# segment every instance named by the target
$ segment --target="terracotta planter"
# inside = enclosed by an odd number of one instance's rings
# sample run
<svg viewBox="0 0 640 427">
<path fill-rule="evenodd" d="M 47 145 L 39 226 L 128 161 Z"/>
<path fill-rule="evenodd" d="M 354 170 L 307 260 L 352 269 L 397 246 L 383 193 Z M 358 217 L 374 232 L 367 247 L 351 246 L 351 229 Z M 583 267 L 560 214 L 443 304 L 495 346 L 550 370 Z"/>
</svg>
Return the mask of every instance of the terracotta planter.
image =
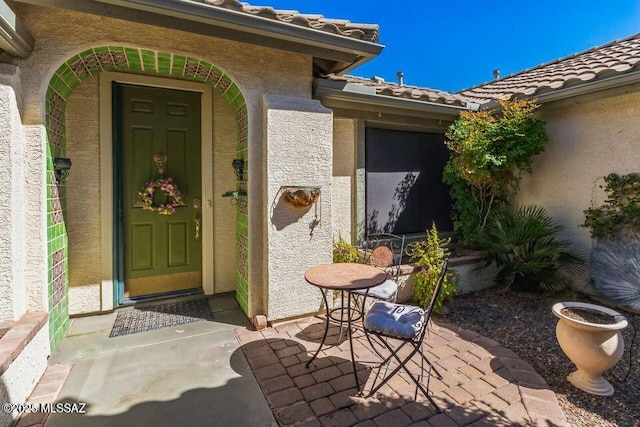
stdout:
<svg viewBox="0 0 640 427">
<path fill-rule="evenodd" d="M 568 381 L 579 389 L 595 395 L 610 396 L 614 394 L 613 386 L 602 377 L 602 373 L 615 365 L 621 359 L 624 349 L 624 343 L 620 330 L 628 326 L 628 321 L 623 315 L 611 309 L 597 305 L 578 302 L 556 303 L 551 310 L 559 319 L 556 329 L 556 336 L 563 351 L 578 369 L 567 376 Z M 561 312 L 565 308 L 580 308 L 611 316 L 611 322 L 605 324 L 593 323 L 572 318 Z"/>
<path fill-rule="evenodd" d="M 305 207 L 315 203 L 318 199 L 321 193 L 320 188 L 314 187 L 293 187 L 289 188 L 283 188 L 283 194 L 286 200 L 294 206 L 297 207 Z"/>
</svg>

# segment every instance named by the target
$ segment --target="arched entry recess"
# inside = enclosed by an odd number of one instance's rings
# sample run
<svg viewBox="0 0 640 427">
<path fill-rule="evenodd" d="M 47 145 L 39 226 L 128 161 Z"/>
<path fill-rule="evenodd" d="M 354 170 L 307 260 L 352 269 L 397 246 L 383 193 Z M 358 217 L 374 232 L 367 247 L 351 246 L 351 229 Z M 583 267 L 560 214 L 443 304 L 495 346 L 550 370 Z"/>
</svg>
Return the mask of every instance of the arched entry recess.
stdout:
<svg viewBox="0 0 640 427">
<path fill-rule="evenodd" d="M 55 348 L 66 332 L 69 324 L 68 275 L 68 241 L 63 211 L 66 200 L 66 190 L 64 184 L 57 184 L 53 162 L 56 157 L 66 157 L 66 136 L 65 115 L 66 103 L 73 92 L 85 79 L 105 71 L 127 72 L 200 82 L 208 85 L 220 93 L 234 112 L 237 127 L 236 140 L 236 158 L 245 160 L 244 170 L 247 171 L 248 147 L 248 122 L 246 102 L 238 86 L 222 71 L 206 61 L 189 56 L 140 48 L 121 46 L 101 46 L 86 50 L 70 58 L 55 71 L 49 82 L 46 95 L 47 241 L 49 317 L 51 347 Z M 248 310 L 248 205 L 245 195 L 237 205 L 236 220 L 236 291 L 237 299 L 246 314 Z M 248 175 L 245 171 L 242 181 L 237 184 L 246 191 Z M 105 295 L 104 289 L 114 286 L 103 281 L 103 299 Z"/>
</svg>

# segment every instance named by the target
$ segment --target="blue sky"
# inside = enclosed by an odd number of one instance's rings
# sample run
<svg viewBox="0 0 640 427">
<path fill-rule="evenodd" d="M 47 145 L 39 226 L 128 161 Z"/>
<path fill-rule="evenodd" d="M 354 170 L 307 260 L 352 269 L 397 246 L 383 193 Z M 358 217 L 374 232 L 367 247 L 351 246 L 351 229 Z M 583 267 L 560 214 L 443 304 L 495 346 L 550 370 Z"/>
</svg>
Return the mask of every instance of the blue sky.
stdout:
<svg viewBox="0 0 640 427">
<path fill-rule="evenodd" d="M 396 71 L 404 70 L 406 84 L 452 91 L 463 89 L 492 79 L 492 69 L 500 68 L 502 76 L 640 32 L 640 0 L 581 1 L 573 0 L 502 1 L 482 0 L 433 1 L 429 0 L 387 1 L 367 0 L 248 0 L 253 5 L 267 5 L 279 9 L 294 9 L 304 13 L 318 13 L 330 18 L 346 19 L 356 23 L 376 23 L 380 25 L 380 43 L 387 46 L 379 57 L 354 70 L 351 74 L 366 77 L 377 75 L 388 81 L 397 81 Z"/>
</svg>

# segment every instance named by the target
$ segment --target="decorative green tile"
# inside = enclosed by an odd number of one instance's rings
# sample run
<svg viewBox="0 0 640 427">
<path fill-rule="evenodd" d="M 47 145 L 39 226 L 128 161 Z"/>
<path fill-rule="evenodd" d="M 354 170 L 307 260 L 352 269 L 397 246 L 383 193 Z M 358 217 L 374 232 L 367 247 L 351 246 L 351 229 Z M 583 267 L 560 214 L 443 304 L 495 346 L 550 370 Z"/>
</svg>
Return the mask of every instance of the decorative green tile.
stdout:
<svg viewBox="0 0 640 427">
<path fill-rule="evenodd" d="M 238 88 L 235 84 L 236 83 L 231 83 L 231 84 L 228 88 L 223 95 L 227 102 L 231 104 L 231 103 L 236 97 L 236 96 L 240 94 L 240 90 Z"/>
<path fill-rule="evenodd" d="M 248 229 L 245 225 L 237 223 L 236 226 L 236 230 L 239 234 L 244 236 L 248 236 Z"/>
<path fill-rule="evenodd" d="M 241 108 L 245 107 L 246 104 L 244 98 L 241 94 L 237 93 L 239 94 L 229 103 L 231 107 L 234 112 L 238 111 Z"/>
<path fill-rule="evenodd" d="M 151 72 L 157 72 L 156 65 L 156 61 L 155 52 L 150 50 L 141 49 L 141 54 L 143 63 L 144 71 Z"/>
<path fill-rule="evenodd" d="M 59 68 L 56 73 L 65 83 L 68 86 L 72 89 L 75 89 L 81 82 L 75 74 L 68 65 L 65 64 Z"/>
<path fill-rule="evenodd" d="M 61 78 L 58 76 L 54 74 L 51 79 L 49 83 L 49 87 L 53 90 L 60 94 L 60 86 L 64 84 Z"/>
<path fill-rule="evenodd" d="M 161 73 L 166 74 L 170 74 L 171 72 L 171 55 L 167 53 L 162 52 L 158 52 L 158 72 Z"/>
<path fill-rule="evenodd" d="M 66 65 L 70 66 L 77 62 L 80 58 L 81 59 L 80 55 L 75 55 L 65 62 Z"/>
<path fill-rule="evenodd" d="M 108 52 L 108 50 L 109 50 L 107 46 L 101 46 L 99 47 L 93 48 L 93 51 L 97 53 L 100 52 Z"/>
<path fill-rule="evenodd" d="M 220 92 L 220 93 L 224 95 L 231 86 L 235 84 L 234 83 L 225 73 L 222 78 L 217 84 L 216 87 Z"/>
<path fill-rule="evenodd" d="M 62 79 L 58 79 L 57 84 L 55 88 L 55 90 L 63 99 L 67 100 L 70 95 L 71 95 L 72 91 L 72 89 L 67 86 Z"/>
<path fill-rule="evenodd" d="M 94 50 L 93 49 L 89 49 L 80 53 L 79 56 L 83 59 L 89 56 L 94 54 Z"/>
<path fill-rule="evenodd" d="M 129 48 L 125 48 L 125 53 L 129 64 L 129 68 L 134 71 L 141 71 L 142 68 L 139 51 L 138 49 Z"/>
<path fill-rule="evenodd" d="M 219 75 L 223 75 L 224 74 L 223 71 L 216 67 L 215 65 L 211 64 L 211 72 L 214 72 Z"/>
<path fill-rule="evenodd" d="M 245 313 L 246 314 L 248 314 L 248 306 L 247 297 L 246 293 L 237 291 L 236 294 L 236 299 L 238 303 L 242 309 Z"/>
<path fill-rule="evenodd" d="M 186 57 L 181 55 L 173 55 L 173 59 L 171 71 L 171 74 L 178 76 L 183 76 L 184 74 L 184 69 L 186 62 Z"/>
</svg>

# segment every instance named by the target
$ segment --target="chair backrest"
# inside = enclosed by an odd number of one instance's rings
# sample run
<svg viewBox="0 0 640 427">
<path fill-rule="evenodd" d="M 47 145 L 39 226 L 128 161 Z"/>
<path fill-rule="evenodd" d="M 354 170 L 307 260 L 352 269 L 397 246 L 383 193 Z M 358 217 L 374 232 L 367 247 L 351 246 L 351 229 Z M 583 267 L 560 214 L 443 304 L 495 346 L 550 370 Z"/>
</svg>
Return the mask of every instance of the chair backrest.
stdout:
<svg viewBox="0 0 640 427">
<path fill-rule="evenodd" d="M 441 268 L 441 271 L 430 301 L 428 307 L 427 307 L 423 316 L 423 323 L 424 327 L 420 336 L 420 340 L 422 340 L 428 328 L 428 324 L 436 302 L 441 291 L 446 274 L 448 266 L 448 258 L 446 258 Z"/>
<path fill-rule="evenodd" d="M 368 236 L 365 245 L 365 255 L 364 262 L 373 266 L 384 269 L 391 268 L 391 271 L 387 270 L 387 276 L 393 280 L 397 281 L 400 274 L 400 266 L 402 263 L 402 256 L 404 252 L 405 236 L 386 233 L 372 234 Z"/>
</svg>

